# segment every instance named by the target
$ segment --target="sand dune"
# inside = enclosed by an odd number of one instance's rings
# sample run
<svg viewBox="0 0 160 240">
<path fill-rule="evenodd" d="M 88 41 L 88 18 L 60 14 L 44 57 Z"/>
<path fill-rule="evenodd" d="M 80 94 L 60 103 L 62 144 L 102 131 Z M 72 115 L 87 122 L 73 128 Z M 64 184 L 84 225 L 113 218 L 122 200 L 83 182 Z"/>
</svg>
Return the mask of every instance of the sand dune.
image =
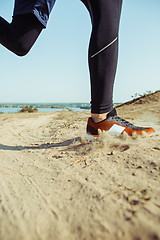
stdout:
<svg viewBox="0 0 160 240">
<path fill-rule="evenodd" d="M 131 138 L 126 136 L 115 136 L 104 133 L 100 141 L 90 142 L 85 140 L 85 132 L 86 122 L 89 112 L 82 112 L 76 113 L 71 112 L 37 113 L 4 114 L 0 115 L 0 235 L 0 240 L 131 240 L 160 240 L 160 91 L 147 98 L 117 107 L 118 114 L 139 126 L 152 126 L 156 129 L 156 133 L 152 135 Z"/>
</svg>

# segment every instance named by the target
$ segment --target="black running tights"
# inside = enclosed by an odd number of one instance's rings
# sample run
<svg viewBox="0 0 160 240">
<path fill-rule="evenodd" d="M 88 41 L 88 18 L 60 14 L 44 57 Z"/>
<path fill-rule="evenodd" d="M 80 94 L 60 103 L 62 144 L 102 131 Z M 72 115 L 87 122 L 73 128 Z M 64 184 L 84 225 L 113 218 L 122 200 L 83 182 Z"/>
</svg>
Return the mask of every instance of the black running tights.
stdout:
<svg viewBox="0 0 160 240">
<path fill-rule="evenodd" d="M 116 70 L 117 66 L 118 50 L 118 38 L 119 24 L 121 12 L 122 0 L 81 0 L 85 5 L 89 11 L 92 23 L 92 31 L 89 48 L 89 62 L 91 85 L 91 113 L 105 113 L 111 111 L 113 108 L 113 88 Z"/>
<path fill-rule="evenodd" d="M 43 26 L 33 14 L 26 14 L 22 15 L 18 15 L 14 16 L 12 21 L 10 25 L 7 21 L 0 17 L 0 43 L 8 49 L 14 53 L 19 56 L 23 56 L 27 54 L 35 42 L 43 28 Z"/>
<path fill-rule="evenodd" d="M 89 48 L 89 64 L 91 84 L 91 113 L 103 113 L 111 111 L 113 108 L 113 88 L 117 64 L 118 52 L 118 37 L 119 25 L 121 10 L 122 0 L 81 0 L 85 5 L 89 11 L 92 23 L 92 31 Z M 0 17 L 0 43 L 8 49 L 19 56 L 23 56 L 27 54 L 35 42 L 42 30 L 43 26 L 37 19 L 33 14 L 27 14 L 23 15 L 18 15 L 14 16 L 12 22 L 10 24 Z"/>
</svg>

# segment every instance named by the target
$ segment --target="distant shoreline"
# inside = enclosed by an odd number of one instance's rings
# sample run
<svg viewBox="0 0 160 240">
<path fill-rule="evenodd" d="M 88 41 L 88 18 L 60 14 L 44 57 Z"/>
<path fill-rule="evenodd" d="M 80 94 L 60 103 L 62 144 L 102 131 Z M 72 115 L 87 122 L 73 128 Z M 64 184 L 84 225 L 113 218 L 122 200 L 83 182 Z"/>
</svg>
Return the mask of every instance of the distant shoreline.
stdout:
<svg viewBox="0 0 160 240">
<path fill-rule="evenodd" d="M 0 103 L 0 113 L 14 113 L 18 112 L 23 108 L 21 107 L 27 106 L 38 109 L 38 112 L 52 112 L 65 110 L 68 111 L 79 111 L 90 110 L 90 104 L 88 103 Z M 122 103 L 114 103 L 114 107 L 120 104 Z"/>
</svg>

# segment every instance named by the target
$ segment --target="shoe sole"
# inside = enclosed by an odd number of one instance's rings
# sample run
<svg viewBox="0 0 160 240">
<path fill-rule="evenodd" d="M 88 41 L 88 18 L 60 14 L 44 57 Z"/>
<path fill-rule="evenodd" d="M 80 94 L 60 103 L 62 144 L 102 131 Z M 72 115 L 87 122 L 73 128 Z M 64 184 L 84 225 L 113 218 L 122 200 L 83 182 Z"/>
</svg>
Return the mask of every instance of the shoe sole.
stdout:
<svg viewBox="0 0 160 240">
<path fill-rule="evenodd" d="M 131 134 L 130 135 L 127 131 L 126 133 L 125 131 L 120 134 L 118 133 L 114 133 L 116 132 L 112 133 L 108 131 L 104 131 L 107 132 L 110 134 L 119 135 L 119 136 L 125 134 L 126 134 L 130 137 L 132 138 L 133 137 L 136 135 L 138 136 L 142 136 L 144 134 L 150 135 L 154 133 L 156 131 L 152 128 L 150 129 L 147 130 L 149 131 L 134 132 Z M 87 133 L 86 134 L 86 140 L 91 141 L 99 140 L 100 139 L 100 135 L 94 136 L 96 135 L 91 135 Z"/>
<path fill-rule="evenodd" d="M 100 136 L 94 136 L 87 134 L 86 135 L 85 139 L 88 141 L 95 141 L 100 139 Z"/>
</svg>

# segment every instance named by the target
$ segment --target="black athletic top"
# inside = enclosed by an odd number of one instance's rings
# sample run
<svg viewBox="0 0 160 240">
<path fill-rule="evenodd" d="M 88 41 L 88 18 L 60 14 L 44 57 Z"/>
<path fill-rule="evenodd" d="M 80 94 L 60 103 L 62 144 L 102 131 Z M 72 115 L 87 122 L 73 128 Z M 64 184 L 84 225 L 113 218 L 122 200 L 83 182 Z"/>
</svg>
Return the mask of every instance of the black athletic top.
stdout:
<svg viewBox="0 0 160 240">
<path fill-rule="evenodd" d="M 33 13 L 44 26 L 45 27 L 46 27 L 48 19 L 49 19 L 49 15 L 54 5 L 56 0 L 15 0 L 15 4 L 14 11 L 13 15 L 25 14 L 29 13 Z"/>
</svg>

